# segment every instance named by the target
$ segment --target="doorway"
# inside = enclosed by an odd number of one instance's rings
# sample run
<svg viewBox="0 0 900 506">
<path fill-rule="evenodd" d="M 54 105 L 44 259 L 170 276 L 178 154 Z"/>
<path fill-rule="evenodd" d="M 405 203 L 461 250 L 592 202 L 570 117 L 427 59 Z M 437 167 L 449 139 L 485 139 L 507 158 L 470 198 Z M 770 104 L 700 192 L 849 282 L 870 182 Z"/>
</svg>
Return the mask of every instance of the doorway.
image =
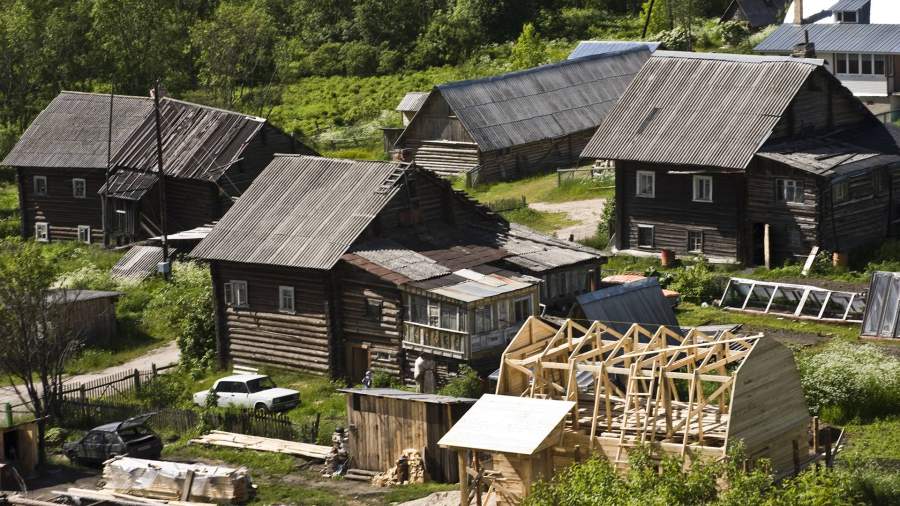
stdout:
<svg viewBox="0 0 900 506">
<path fill-rule="evenodd" d="M 347 358 L 347 374 L 352 384 L 356 384 L 362 381 L 366 371 L 370 369 L 370 354 L 368 349 L 361 345 L 351 345 L 348 351 Z"/>
<path fill-rule="evenodd" d="M 752 223 L 752 263 L 756 266 L 765 265 L 766 257 L 766 245 L 767 225 L 764 223 Z"/>
</svg>

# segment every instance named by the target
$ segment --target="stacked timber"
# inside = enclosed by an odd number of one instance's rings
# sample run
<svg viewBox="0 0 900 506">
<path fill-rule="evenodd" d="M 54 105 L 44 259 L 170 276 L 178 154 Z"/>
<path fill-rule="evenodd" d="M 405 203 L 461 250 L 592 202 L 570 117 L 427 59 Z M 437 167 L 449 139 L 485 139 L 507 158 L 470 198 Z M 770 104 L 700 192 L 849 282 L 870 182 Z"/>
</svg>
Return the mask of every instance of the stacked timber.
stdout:
<svg viewBox="0 0 900 506">
<path fill-rule="evenodd" d="M 415 152 L 414 161 L 417 165 L 433 171 L 442 176 L 455 176 L 467 171 L 479 164 L 479 152 L 476 144 L 464 142 L 438 141 L 424 141 Z"/>
<path fill-rule="evenodd" d="M 249 474 L 244 467 L 236 469 L 224 467 L 139 459 L 127 457 L 115 457 L 105 463 L 103 472 L 104 490 L 111 492 L 155 499 L 168 500 L 198 501 L 229 504 L 246 502 L 249 498 L 252 489 Z"/>
<path fill-rule="evenodd" d="M 325 460 L 331 451 L 331 447 L 327 446 L 296 442 L 292 441 L 233 433 L 221 431 L 211 431 L 210 433 L 189 441 L 190 444 L 210 445 L 293 455 L 321 460 Z"/>
</svg>

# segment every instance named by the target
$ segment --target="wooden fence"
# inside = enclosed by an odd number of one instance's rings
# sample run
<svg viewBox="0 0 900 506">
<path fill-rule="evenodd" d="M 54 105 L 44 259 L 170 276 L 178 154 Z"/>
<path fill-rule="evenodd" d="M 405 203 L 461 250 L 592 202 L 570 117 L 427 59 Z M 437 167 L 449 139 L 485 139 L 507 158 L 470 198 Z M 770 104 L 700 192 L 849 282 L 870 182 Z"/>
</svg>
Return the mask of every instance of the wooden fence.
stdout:
<svg viewBox="0 0 900 506">
<path fill-rule="evenodd" d="M 615 176 L 613 167 L 600 167 L 594 166 L 592 167 L 581 167 L 565 169 L 557 169 L 557 185 L 560 186 L 567 183 L 579 180 L 593 180 L 598 181 L 607 180 Z"/>
</svg>

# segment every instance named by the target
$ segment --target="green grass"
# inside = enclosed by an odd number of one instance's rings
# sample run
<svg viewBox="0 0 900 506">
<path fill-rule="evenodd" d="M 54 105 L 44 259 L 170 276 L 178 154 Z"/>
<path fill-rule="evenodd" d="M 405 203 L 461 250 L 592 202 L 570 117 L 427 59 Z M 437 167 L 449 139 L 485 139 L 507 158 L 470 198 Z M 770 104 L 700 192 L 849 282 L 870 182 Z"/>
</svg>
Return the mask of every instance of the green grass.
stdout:
<svg viewBox="0 0 900 506">
<path fill-rule="evenodd" d="M 728 323 L 740 324 L 764 331 L 768 329 L 796 333 L 813 334 L 825 337 L 834 337 L 853 341 L 857 340 L 859 333 L 859 328 L 855 325 L 832 324 L 790 319 L 771 315 L 759 315 L 728 311 L 713 306 L 703 307 L 683 301 L 676 310 L 679 323 L 684 326 L 695 326 Z"/>
<path fill-rule="evenodd" d="M 528 202 L 548 202 L 552 203 L 601 198 L 607 198 L 613 196 L 612 182 L 608 180 L 597 180 L 579 179 L 558 185 L 556 172 L 513 181 L 488 184 L 468 189 L 464 188 L 464 182 L 461 178 L 454 181 L 454 188 L 464 190 L 473 198 L 483 203 L 506 199 L 517 199 L 524 195 Z"/>
<path fill-rule="evenodd" d="M 100 371 L 107 368 L 125 363 L 138 358 L 170 341 L 166 339 L 144 335 L 142 336 L 123 336 L 125 339 L 118 339 L 111 347 L 92 347 L 84 349 L 76 358 L 67 363 L 65 369 L 68 374 L 77 374 Z"/>
<path fill-rule="evenodd" d="M 417 499 L 424 497 L 436 492 L 457 490 L 460 486 L 455 484 L 427 483 L 422 484 L 412 484 L 390 488 L 388 493 L 384 497 L 385 503 L 400 503 Z"/>
<path fill-rule="evenodd" d="M 894 417 L 867 423 L 852 422 L 844 426 L 849 444 L 839 455 L 840 460 L 852 461 L 885 460 L 895 461 L 900 465 L 900 417 Z"/>
<path fill-rule="evenodd" d="M 19 207 L 17 186 L 13 183 L 0 183 L 0 237 L 17 236 L 20 232 L 20 224 Z"/>
<path fill-rule="evenodd" d="M 540 232 L 551 233 L 562 228 L 569 226 L 575 225 L 579 222 L 569 219 L 567 213 L 561 212 L 548 212 L 538 211 L 527 207 L 499 213 L 509 221 L 527 226 Z"/>
</svg>

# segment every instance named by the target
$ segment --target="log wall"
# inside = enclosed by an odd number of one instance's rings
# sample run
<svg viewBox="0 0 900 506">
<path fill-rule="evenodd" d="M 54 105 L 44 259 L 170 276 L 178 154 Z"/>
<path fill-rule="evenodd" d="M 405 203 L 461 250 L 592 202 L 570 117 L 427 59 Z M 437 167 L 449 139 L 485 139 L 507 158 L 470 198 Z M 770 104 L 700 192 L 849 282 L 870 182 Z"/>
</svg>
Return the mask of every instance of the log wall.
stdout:
<svg viewBox="0 0 900 506">
<path fill-rule="evenodd" d="M 230 359 L 237 363 L 272 366 L 326 375 L 334 372 L 330 304 L 330 283 L 327 273 L 311 270 L 219 262 L 215 262 L 213 281 L 219 291 L 225 282 L 237 280 L 246 281 L 248 288 L 248 308 L 222 308 L 222 341 Z M 295 311 L 292 315 L 278 311 L 278 288 L 282 285 L 295 287 Z"/>
<path fill-rule="evenodd" d="M 821 244 L 826 250 L 848 252 L 866 246 L 879 244 L 891 234 L 891 221 L 896 212 L 896 203 L 890 189 L 894 183 L 892 175 L 885 168 L 879 168 L 872 171 L 860 174 L 846 180 L 848 184 L 848 198 L 842 202 L 834 202 L 834 187 L 830 181 L 822 181 L 820 190 L 822 197 L 820 205 L 821 226 L 820 231 Z M 875 178 L 880 178 L 882 183 L 876 191 Z"/>
<path fill-rule="evenodd" d="M 103 169 L 55 168 L 25 168 L 18 169 L 21 195 L 23 235 L 27 238 L 34 238 L 34 223 L 45 222 L 49 224 L 49 241 L 77 240 L 78 225 L 87 225 L 91 227 L 92 243 L 102 243 L 103 236 L 101 200 L 97 193 L 105 181 L 105 173 Z M 77 198 L 73 196 L 72 182 L 74 178 L 86 179 L 86 198 Z M 33 179 L 35 175 L 47 177 L 47 195 L 35 195 Z"/>
<path fill-rule="evenodd" d="M 595 129 L 590 129 L 556 139 L 548 139 L 519 145 L 504 149 L 481 153 L 478 182 L 483 183 L 504 180 L 517 179 L 575 164 L 579 159 L 581 153 L 593 135 Z"/>
<path fill-rule="evenodd" d="M 825 69 L 813 73 L 797 93 L 783 117 L 773 130 L 770 140 L 782 139 L 797 136 L 807 136 L 829 130 L 850 127 L 868 121 L 873 121 L 862 102 L 858 100 L 832 76 Z"/>
</svg>

